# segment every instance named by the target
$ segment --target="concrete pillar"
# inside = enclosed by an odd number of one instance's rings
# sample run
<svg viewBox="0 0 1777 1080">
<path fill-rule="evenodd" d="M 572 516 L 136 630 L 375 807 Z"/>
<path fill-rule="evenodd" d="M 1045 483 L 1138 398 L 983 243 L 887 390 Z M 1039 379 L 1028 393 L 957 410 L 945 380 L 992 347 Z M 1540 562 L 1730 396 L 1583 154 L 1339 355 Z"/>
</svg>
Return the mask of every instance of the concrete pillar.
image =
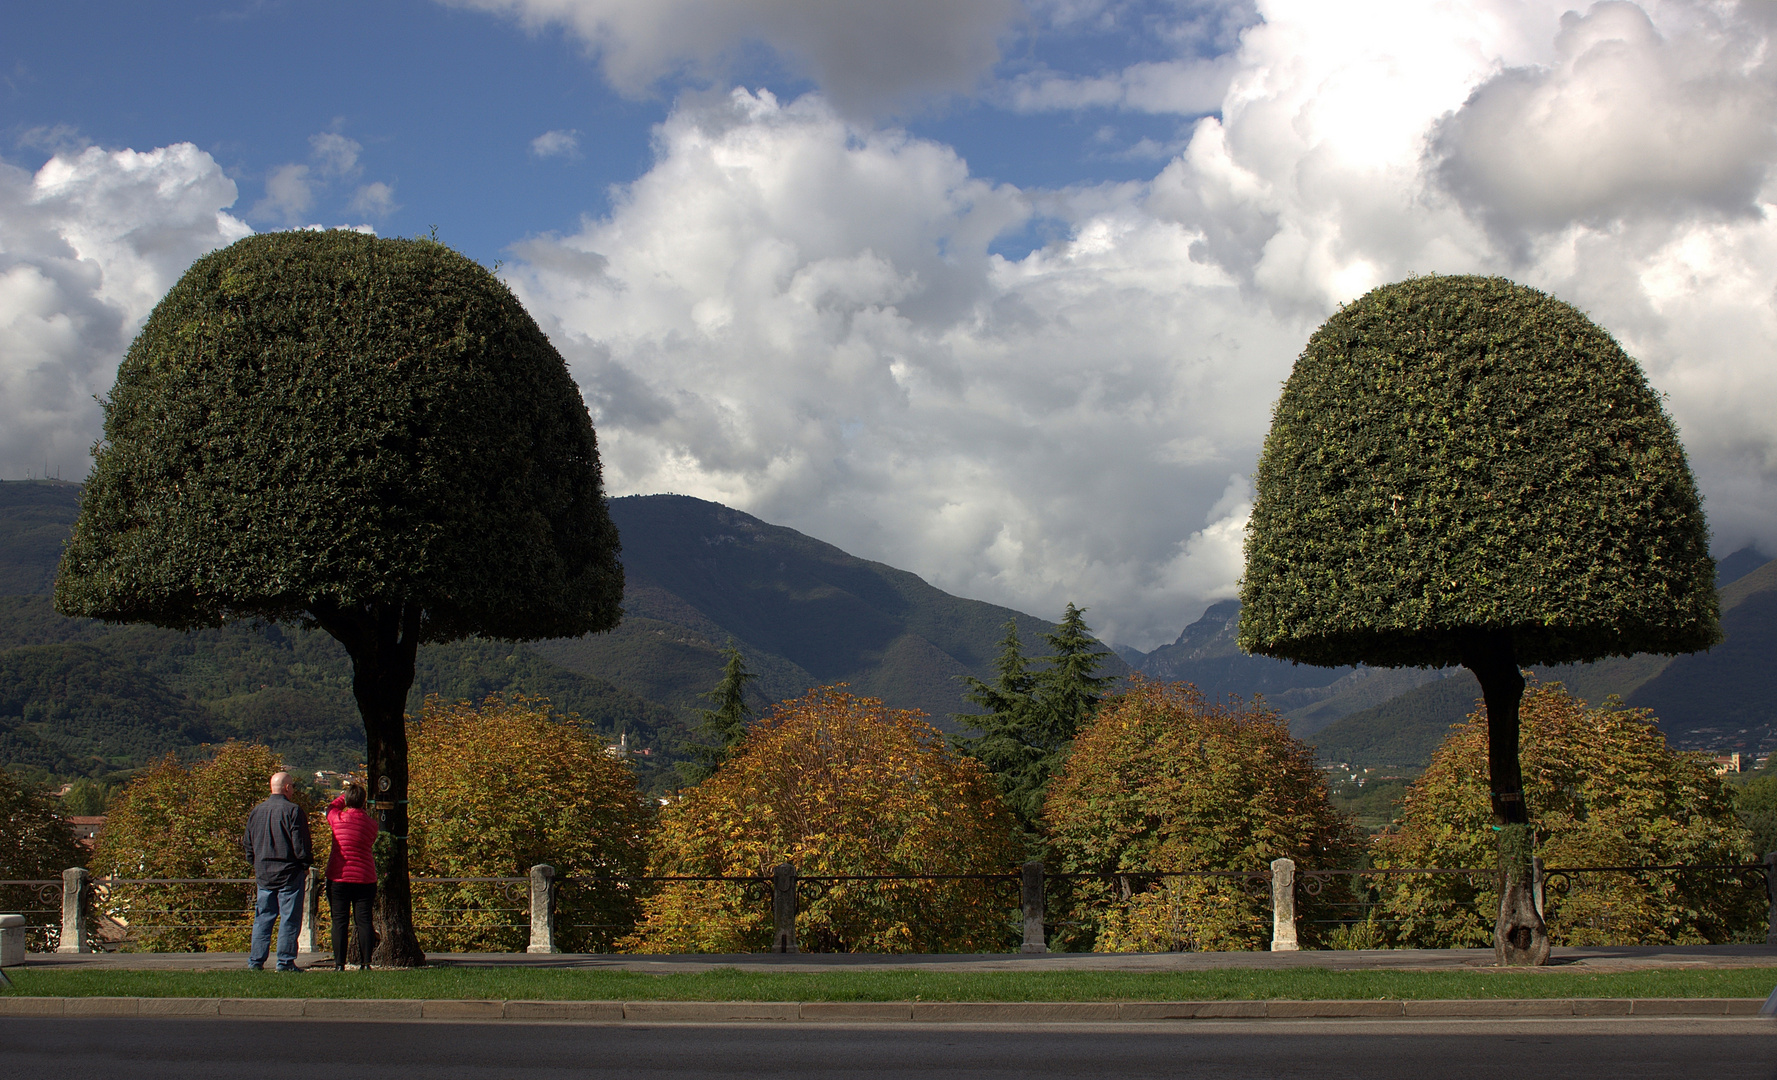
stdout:
<svg viewBox="0 0 1777 1080">
<path fill-rule="evenodd" d="M 0 915 L 0 968 L 11 966 L 19 966 L 24 963 L 26 947 L 27 920 L 23 915 L 15 914 Z"/>
<path fill-rule="evenodd" d="M 1777 851 L 1764 854 L 1763 860 L 1766 870 L 1766 883 L 1770 907 L 1766 945 L 1777 946 Z"/>
<path fill-rule="evenodd" d="M 310 866 L 305 884 L 305 894 L 302 907 L 303 919 L 298 938 L 298 955 L 319 953 L 319 902 L 322 886 L 322 872 Z"/>
<path fill-rule="evenodd" d="M 560 952 L 555 943 L 553 896 L 553 880 L 556 873 L 550 865 L 540 864 L 532 867 L 530 873 L 530 938 L 526 952 L 533 954 L 547 954 Z"/>
<path fill-rule="evenodd" d="M 92 951 L 88 943 L 87 921 L 89 872 L 85 869 L 76 867 L 65 870 L 63 876 L 63 906 L 62 925 L 58 953 L 87 953 Z"/>
<path fill-rule="evenodd" d="M 1288 858 L 1278 858 L 1271 863 L 1273 916 L 1274 928 L 1270 951 L 1299 951 L 1299 946 L 1295 920 L 1294 861 Z"/>
<path fill-rule="evenodd" d="M 797 914 L 796 880 L 798 875 L 795 867 L 790 864 L 783 864 L 774 868 L 772 880 L 774 935 L 771 951 L 775 953 L 798 953 L 795 923 Z"/>
<path fill-rule="evenodd" d="M 1033 860 L 1025 863 L 1022 868 L 1021 885 L 1021 904 L 1024 924 L 1023 941 L 1020 951 L 1024 953 L 1047 953 L 1045 930 L 1045 899 L 1044 866 L 1042 860 Z"/>
</svg>

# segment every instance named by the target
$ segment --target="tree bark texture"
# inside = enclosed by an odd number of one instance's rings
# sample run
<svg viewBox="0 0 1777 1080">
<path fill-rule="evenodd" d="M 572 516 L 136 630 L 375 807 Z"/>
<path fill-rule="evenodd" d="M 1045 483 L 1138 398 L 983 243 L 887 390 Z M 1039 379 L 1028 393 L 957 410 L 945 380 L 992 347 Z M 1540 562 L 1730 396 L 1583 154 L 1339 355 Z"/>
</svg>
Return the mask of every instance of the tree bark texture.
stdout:
<svg viewBox="0 0 1777 1080">
<path fill-rule="evenodd" d="M 1462 645 L 1463 662 L 1480 683 L 1487 712 L 1489 741 L 1489 783 L 1492 807 L 1500 832 L 1501 906 L 1495 929 L 1496 958 L 1501 965 L 1546 965 L 1549 952 L 1547 929 L 1534 904 L 1528 810 L 1524 795 L 1519 755 L 1520 732 L 1519 713 L 1525 681 L 1518 666 L 1510 630 L 1475 631 Z"/>
<path fill-rule="evenodd" d="M 319 600 L 312 609 L 319 625 L 342 643 L 353 661 L 353 691 L 365 726 L 371 801 L 378 819 L 379 834 L 389 836 L 388 855 L 376 896 L 373 921 L 378 938 L 372 962 L 385 967 L 418 967 L 426 963 L 414 929 L 408 859 L 408 771 L 405 705 L 414 678 L 421 614 L 419 604 L 409 601 L 342 606 Z"/>
</svg>

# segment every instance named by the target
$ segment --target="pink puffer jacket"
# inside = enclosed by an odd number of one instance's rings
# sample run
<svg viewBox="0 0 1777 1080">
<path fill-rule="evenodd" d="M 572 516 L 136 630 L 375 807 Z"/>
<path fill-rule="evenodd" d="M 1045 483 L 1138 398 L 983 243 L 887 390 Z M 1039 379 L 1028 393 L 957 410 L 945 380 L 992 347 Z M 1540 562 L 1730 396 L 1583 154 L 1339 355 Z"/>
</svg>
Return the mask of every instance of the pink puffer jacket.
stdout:
<svg viewBox="0 0 1777 1080">
<path fill-rule="evenodd" d="M 363 809 L 346 808 L 343 795 L 334 799 L 328 809 L 326 818 L 333 837 L 333 848 L 325 873 L 327 880 L 351 883 L 376 883 L 377 875 L 372 849 L 378 830 L 377 820 Z"/>
</svg>

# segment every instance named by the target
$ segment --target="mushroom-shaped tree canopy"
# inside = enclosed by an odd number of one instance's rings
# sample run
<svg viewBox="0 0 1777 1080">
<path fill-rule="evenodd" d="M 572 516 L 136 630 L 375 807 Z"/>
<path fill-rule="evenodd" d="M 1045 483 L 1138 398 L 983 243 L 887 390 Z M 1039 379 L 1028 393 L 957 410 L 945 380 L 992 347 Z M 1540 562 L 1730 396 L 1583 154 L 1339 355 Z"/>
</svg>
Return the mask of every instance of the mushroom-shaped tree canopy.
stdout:
<svg viewBox="0 0 1777 1080">
<path fill-rule="evenodd" d="M 1673 654 L 1706 648 L 1721 640 L 1706 524 L 1685 454 L 1654 390 L 1611 336 L 1570 305 L 1503 278 L 1419 277 L 1375 289 L 1328 319 L 1310 339 L 1282 392 L 1257 470 L 1257 497 L 1248 532 L 1239 642 L 1246 651 L 1313 664 L 1440 667 L 1460 663 L 1476 635 L 1508 636 L 1516 663 L 1559 664 L 1641 652 Z"/>
<path fill-rule="evenodd" d="M 1706 524 L 1685 455 L 1658 397 L 1613 338 L 1570 305 L 1501 278 L 1432 275 L 1376 288 L 1327 320 L 1310 339 L 1283 390 L 1258 467 L 1256 500 L 1247 537 L 1239 643 L 1250 652 L 1319 665 L 1467 666 L 1481 683 L 1489 720 L 1493 812 L 1504 826 L 1528 822 L 1518 758 L 1521 663 L 1560 664 L 1642 652 L 1672 654 L 1706 648 L 1721 640 Z M 1522 828 L 1502 833 L 1512 874 L 1495 936 L 1502 960 L 1546 961 L 1547 937 L 1516 864 L 1529 865 Z"/>
<path fill-rule="evenodd" d="M 404 710 L 418 643 L 477 635 L 513 640 L 574 636 L 616 625 L 623 588 L 617 533 L 606 512 L 595 436 L 585 404 L 562 359 L 510 290 L 480 266 L 435 241 L 382 239 L 345 230 L 256 235 L 198 260 L 157 306 L 120 366 L 73 535 L 63 556 L 54 599 L 63 613 L 192 629 L 242 617 L 313 622 L 340 640 L 351 656 L 378 810 L 396 846 L 378 903 L 386 918 L 381 960 L 422 963 L 409 920 L 405 854 L 407 776 Z"/>
</svg>

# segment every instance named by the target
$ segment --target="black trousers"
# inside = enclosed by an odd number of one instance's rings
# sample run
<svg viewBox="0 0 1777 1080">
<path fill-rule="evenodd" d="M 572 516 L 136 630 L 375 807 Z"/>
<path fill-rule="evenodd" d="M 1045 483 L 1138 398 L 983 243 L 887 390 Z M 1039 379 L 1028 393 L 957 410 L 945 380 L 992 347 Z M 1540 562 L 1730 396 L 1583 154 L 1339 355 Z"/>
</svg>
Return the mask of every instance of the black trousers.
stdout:
<svg viewBox="0 0 1777 1080">
<path fill-rule="evenodd" d="M 370 965 L 374 939 L 372 921 L 372 909 L 377 887 L 375 883 L 360 883 L 328 881 L 328 894 L 332 920 L 332 954 L 337 967 L 343 970 L 347 961 L 347 914 L 349 908 L 355 928 L 360 963 L 367 969 Z"/>
</svg>

